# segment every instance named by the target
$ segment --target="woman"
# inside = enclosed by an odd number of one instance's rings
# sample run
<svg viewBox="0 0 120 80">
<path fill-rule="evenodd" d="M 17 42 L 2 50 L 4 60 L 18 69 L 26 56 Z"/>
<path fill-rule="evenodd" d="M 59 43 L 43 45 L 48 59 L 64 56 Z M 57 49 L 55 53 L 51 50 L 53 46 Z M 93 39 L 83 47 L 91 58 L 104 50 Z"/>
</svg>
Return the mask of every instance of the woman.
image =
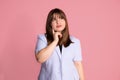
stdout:
<svg viewBox="0 0 120 80">
<path fill-rule="evenodd" d="M 67 19 L 65 13 L 60 9 L 56 8 L 54 9 L 53 9 L 49 12 L 46 23 L 46 33 L 44 34 L 38 35 L 38 40 L 36 46 L 35 53 L 36 53 L 35 55 L 38 62 L 41 63 L 41 68 L 40 73 L 38 79 L 39 80 L 84 80 L 84 77 L 82 65 L 82 57 L 81 52 L 80 41 L 76 38 L 70 35 L 69 34 L 68 24 Z"/>
</svg>

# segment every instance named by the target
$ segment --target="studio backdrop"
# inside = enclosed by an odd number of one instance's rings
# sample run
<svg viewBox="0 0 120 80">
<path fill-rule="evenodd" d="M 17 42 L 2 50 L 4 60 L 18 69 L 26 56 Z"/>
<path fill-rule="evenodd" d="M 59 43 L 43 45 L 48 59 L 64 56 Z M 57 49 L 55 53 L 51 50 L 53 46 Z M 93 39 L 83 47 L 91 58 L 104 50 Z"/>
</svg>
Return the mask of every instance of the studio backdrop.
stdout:
<svg viewBox="0 0 120 80">
<path fill-rule="evenodd" d="M 0 80 L 37 80 L 41 65 L 36 61 L 34 52 L 37 39 L 37 35 L 45 33 L 45 29 L 46 19 L 49 11 L 54 8 L 59 8 L 63 10 L 66 14 L 68 21 L 69 26 L 70 34 L 80 39 L 81 43 L 82 50 L 83 62 L 85 77 L 86 80 L 120 80 L 120 26 L 120 1 L 118 0 L 0 0 Z"/>
</svg>

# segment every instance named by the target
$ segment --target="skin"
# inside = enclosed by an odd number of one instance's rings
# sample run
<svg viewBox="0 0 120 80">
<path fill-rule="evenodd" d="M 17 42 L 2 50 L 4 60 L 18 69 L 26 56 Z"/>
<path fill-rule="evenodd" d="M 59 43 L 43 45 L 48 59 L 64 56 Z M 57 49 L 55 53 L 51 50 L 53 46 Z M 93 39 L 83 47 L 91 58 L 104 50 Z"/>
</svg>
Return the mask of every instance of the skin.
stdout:
<svg viewBox="0 0 120 80">
<path fill-rule="evenodd" d="M 57 32 L 61 33 L 62 29 L 63 31 L 64 29 L 66 25 L 66 24 L 65 20 L 59 17 L 59 15 L 55 14 L 54 13 L 53 18 L 51 25 L 54 31 Z"/>
<path fill-rule="evenodd" d="M 36 58 L 39 63 L 44 63 L 52 54 L 52 53 L 56 46 L 59 41 L 59 36 L 62 37 L 62 33 L 61 35 L 62 30 L 64 30 L 66 24 L 64 19 L 60 18 L 59 15 L 55 14 L 54 13 L 53 18 L 51 25 L 53 30 L 53 35 L 54 39 L 52 43 L 38 52 L 36 55 Z M 81 61 L 75 61 L 74 63 L 76 67 L 80 77 L 80 80 L 86 80 L 84 79 L 83 66 Z"/>
</svg>

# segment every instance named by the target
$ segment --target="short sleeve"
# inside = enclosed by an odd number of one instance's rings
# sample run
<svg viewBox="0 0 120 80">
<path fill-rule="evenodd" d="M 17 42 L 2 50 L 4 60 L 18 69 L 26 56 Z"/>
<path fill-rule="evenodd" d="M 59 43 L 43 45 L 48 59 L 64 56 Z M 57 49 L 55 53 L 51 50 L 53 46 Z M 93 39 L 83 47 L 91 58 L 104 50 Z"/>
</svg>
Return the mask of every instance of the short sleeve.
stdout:
<svg viewBox="0 0 120 80">
<path fill-rule="evenodd" d="M 35 49 L 35 53 L 36 55 L 39 51 L 47 46 L 47 43 L 45 35 L 38 35 L 37 37 L 37 41 Z"/>
<path fill-rule="evenodd" d="M 74 53 L 75 51 L 74 56 L 74 61 L 82 61 L 82 54 L 81 47 L 80 40 L 76 39 L 74 45 Z"/>
</svg>

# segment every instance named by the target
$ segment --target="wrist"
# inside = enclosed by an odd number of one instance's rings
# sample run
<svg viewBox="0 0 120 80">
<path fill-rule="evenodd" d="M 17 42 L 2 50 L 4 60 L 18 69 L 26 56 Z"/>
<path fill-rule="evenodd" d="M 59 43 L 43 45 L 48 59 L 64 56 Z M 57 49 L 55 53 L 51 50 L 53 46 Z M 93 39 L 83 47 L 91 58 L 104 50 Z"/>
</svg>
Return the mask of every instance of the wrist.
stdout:
<svg viewBox="0 0 120 80">
<path fill-rule="evenodd" d="M 53 41 L 57 46 L 58 41 L 59 40 L 55 40 Z"/>
</svg>

